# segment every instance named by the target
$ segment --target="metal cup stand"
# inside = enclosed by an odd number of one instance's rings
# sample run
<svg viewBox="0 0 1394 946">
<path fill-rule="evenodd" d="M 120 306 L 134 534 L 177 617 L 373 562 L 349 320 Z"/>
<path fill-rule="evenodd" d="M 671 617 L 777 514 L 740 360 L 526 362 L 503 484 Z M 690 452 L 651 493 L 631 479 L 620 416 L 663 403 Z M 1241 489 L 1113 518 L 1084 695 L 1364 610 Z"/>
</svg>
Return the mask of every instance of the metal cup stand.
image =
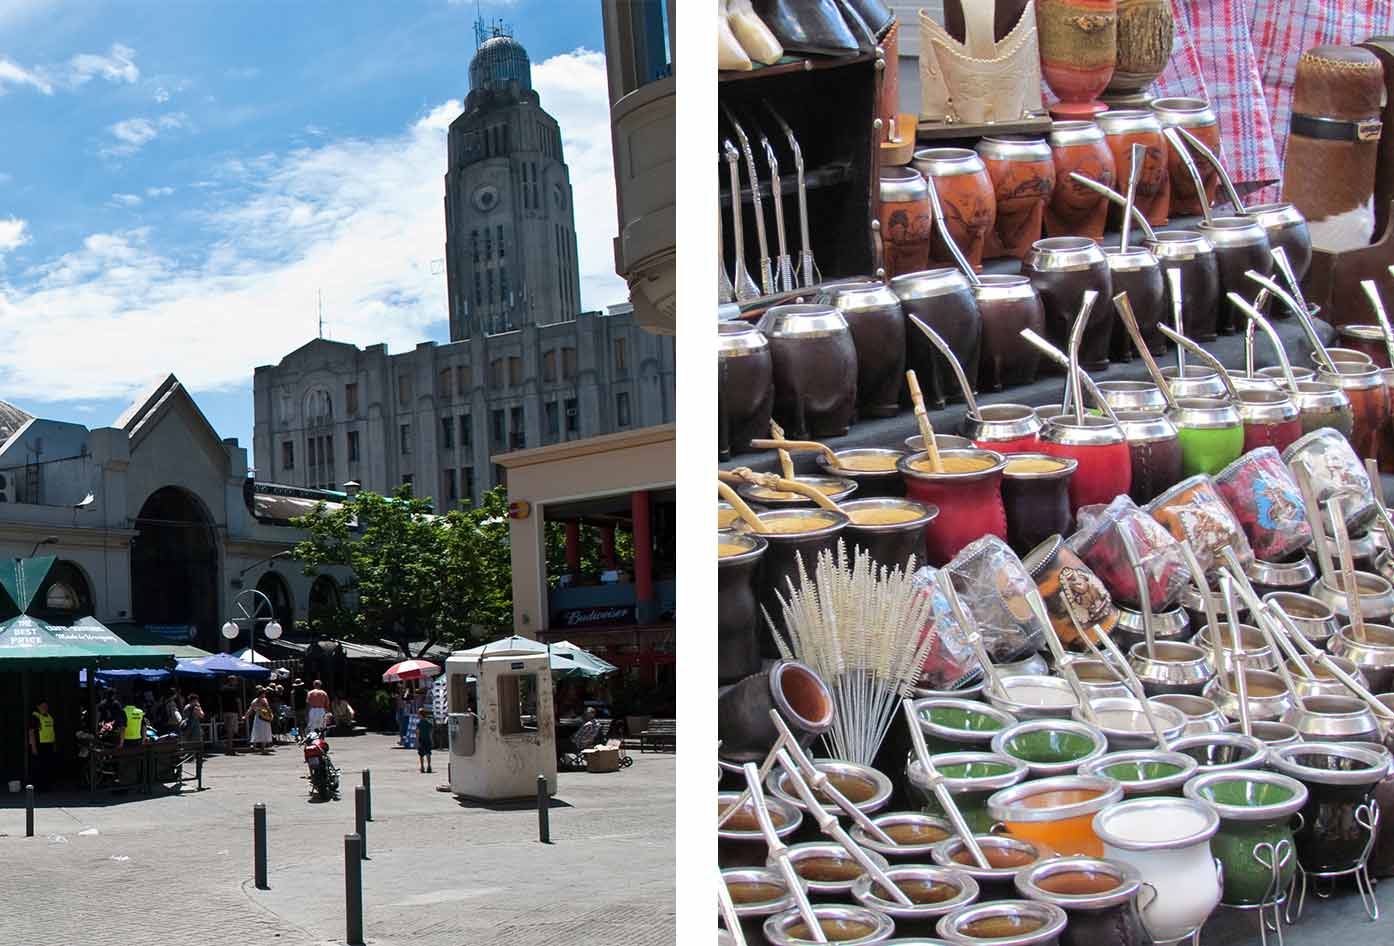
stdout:
<svg viewBox="0 0 1394 946">
<path fill-rule="evenodd" d="M 1289 892 L 1290 900 L 1286 917 L 1290 924 L 1300 919 L 1305 903 L 1309 877 L 1322 883 L 1313 884 L 1314 894 L 1321 899 L 1328 899 L 1334 892 L 1336 879 L 1354 875 L 1358 893 L 1367 916 L 1373 921 L 1379 918 L 1379 906 L 1374 894 L 1374 883 L 1368 871 L 1368 861 L 1376 839 L 1380 816 L 1379 809 L 1372 798 L 1356 808 L 1353 819 L 1367 833 L 1366 842 L 1357 863 L 1351 867 L 1334 871 L 1307 871 L 1299 860 Z"/>
</svg>

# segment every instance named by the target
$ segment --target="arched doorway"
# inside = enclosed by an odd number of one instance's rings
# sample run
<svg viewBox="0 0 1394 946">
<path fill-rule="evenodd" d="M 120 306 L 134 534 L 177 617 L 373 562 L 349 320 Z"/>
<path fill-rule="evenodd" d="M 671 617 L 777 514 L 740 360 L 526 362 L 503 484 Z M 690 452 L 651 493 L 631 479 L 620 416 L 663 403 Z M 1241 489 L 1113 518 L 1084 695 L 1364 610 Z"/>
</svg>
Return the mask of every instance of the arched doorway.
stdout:
<svg viewBox="0 0 1394 946">
<path fill-rule="evenodd" d="M 294 623 L 294 607 L 289 588 L 284 578 L 276 571 L 268 571 L 261 576 L 256 585 L 256 590 L 264 594 L 271 603 L 272 612 L 276 620 L 281 626 L 284 634 L 288 634 L 292 631 Z M 259 625 L 258 630 L 265 626 Z"/>
<path fill-rule="evenodd" d="M 137 533 L 131 548 L 131 578 L 134 621 L 146 625 L 193 625 L 197 644 L 209 650 L 219 650 L 218 588 L 220 569 L 213 522 L 199 499 L 183 488 L 167 486 L 155 491 L 144 503 L 135 522 Z"/>
<path fill-rule="evenodd" d="M 332 618 L 336 615 L 341 605 L 340 592 L 338 585 L 333 578 L 327 575 L 320 575 L 315 580 L 311 587 L 309 599 L 309 616 L 311 620 L 324 620 Z"/>
<path fill-rule="evenodd" d="M 61 626 L 69 626 L 78 619 L 92 615 L 94 611 L 91 587 L 86 575 L 76 563 L 66 560 L 58 560 L 52 567 L 35 597 L 31 612 L 49 623 Z"/>
</svg>

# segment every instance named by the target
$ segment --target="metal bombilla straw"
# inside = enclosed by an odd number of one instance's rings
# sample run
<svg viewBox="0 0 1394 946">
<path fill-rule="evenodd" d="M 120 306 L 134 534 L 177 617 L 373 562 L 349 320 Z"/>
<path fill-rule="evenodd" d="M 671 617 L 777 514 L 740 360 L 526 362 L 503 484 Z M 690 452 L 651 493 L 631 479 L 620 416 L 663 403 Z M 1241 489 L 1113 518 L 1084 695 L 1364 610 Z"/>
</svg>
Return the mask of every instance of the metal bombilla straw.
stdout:
<svg viewBox="0 0 1394 946">
<path fill-rule="evenodd" d="M 1219 572 L 1221 591 L 1228 612 L 1234 655 L 1234 678 L 1236 682 L 1240 713 L 1241 731 L 1247 736 L 1253 735 L 1248 702 L 1247 665 L 1248 656 L 1243 647 L 1237 606 L 1234 599 L 1233 588 L 1228 569 L 1221 568 Z M 1219 638 L 1218 627 L 1211 627 L 1212 636 Z"/>
<path fill-rule="evenodd" d="M 1170 268 L 1165 271 L 1172 303 L 1173 323 L 1174 330 L 1179 334 L 1184 334 L 1183 302 L 1182 293 L 1182 274 L 1178 268 Z M 1183 347 L 1177 345 L 1176 352 L 1178 379 L 1182 380 L 1186 378 L 1186 366 L 1185 351 Z M 1158 325 L 1164 324 L 1159 320 Z"/>
<path fill-rule="evenodd" d="M 1144 632 L 1146 650 L 1149 660 L 1156 660 L 1155 647 L 1155 632 L 1150 597 L 1150 587 L 1140 561 L 1134 540 L 1128 529 L 1119 527 L 1118 533 L 1123 545 L 1125 554 L 1137 585 Z"/>
<path fill-rule="evenodd" d="M 1362 280 L 1361 285 L 1363 290 L 1370 301 L 1379 325 L 1391 366 L 1394 366 L 1394 329 L 1391 324 L 1381 297 L 1374 280 Z M 1391 267 L 1391 273 L 1394 274 L 1394 267 Z"/>
<path fill-rule="evenodd" d="M 770 173 L 771 185 L 771 201 L 774 206 L 778 252 L 776 263 L 775 280 L 776 291 L 794 291 L 797 287 L 793 270 L 792 258 L 789 253 L 784 214 L 783 192 L 777 156 L 767 136 L 760 130 L 760 139 L 766 158 Z"/>
<path fill-rule="evenodd" d="M 770 858 L 776 862 L 785 880 L 785 885 L 794 899 L 796 907 L 808 929 L 811 940 L 817 943 L 826 943 L 827 939 L 809 900 L 803 879 L 797 872 L 790 859 L 788 847 L 777 834 L 770 816 L 757 766 L 751 761 L 742 766 L 755 816 L 766 841 Z"/>
<path fill-rule="evenodd" d="M 994 690 L 1003 697 L 1007 697 L 1007 690 L 983 644 L 976 622 L 963 606 L 952 583 L 952 578 L 947 568 L 941 568 L 936 575 L 936 583 L 948 602 L 953 615 L 980 664 L 984 674 L 986 690 Z"/>
<path fill-rule="evenodd" d="M 760 262 L 760 283 L 764 295 L 772 295 L 776 290 L 773 267 L 769 251 L 760 185 L 752 147 L 744 130 L 729 107 L 722 105 L 722 111 L 735 131 L 745 160 L 752 190 L 752 201 L 755 215 L 757 240 L 761 257 Z"/>
<path fill-rule="evenodd" d="M 1079 350 L 1083 332 L 1087 324 L 1098 294 L 1095 290 L 1088 290 L 1083 293 L 1081 307 L 1072 326 L 1069 338 L 1069 365 L 1068 376 L 1070 381 L 1074 403 L 1076 423 L 1082 427 L 1084 410 L 1080 379 Z"/>
<path fill-rule="evenodd" d="M 775 753 L 787 751 L 797 764 L 806 781 L 818 792 L 828 799 L 851 818 L 862 830 L 883 844 L 892 845 L 897 843 L 846 796 L 810 758 L 794 736 L 787 723 L 776 709 L 770 709 L 770 716 L 780 736 Z"/>
<path fill-rule="evenodd" d="M 1394 521 L 1387 507 L 1377 462 L 1374 458 L 1366 459 L 1365 464 L 1372 486 L 1372 497 L 1375 501 L 1376 513 L 1390 546 L 1394 551 Z"/>
<path fill-rule="evenodd" d="M 1153 712 L 1140 679 L 1136 674 L 1126 656 L 1122 654 L 1116 643 L 1095 624 L 1093 629 L 1102 644 L 1119 664 L 1124 675 L 1123 681 L 1138 703 L 1141 711 L 1153 732 L 1158 748 L 1164 750 L 1169 749 L 1169 743 L 1159 722 Z M 1072 621 L 1079 627 L 1072 609 L 1067 607 Z"/>
<path fill-rule="evenodd" d="M 1308 679 L 1316 679 L 1316 675 L 1307 664 L 1302 655 L 1287 638 L 1286 632 L 1272 617 L 1261 601 L 1243 569 L 1231 546 L 1226 546 L 1221 551 L 1231 576 L 1234 589 L 1254 617 L 1254 622 L 1270 646 L 1281 652 L 1298 667 L 1299 672 Z M 1286 666 L 1280 660 L 1280 671 L 1287 678 Z M 1295 687 L 1288 679 L 1290 692 L 1297 696 Z"/>
<path fill-rule="evenodd" d="M 1237 293 L 1231 292 L 1227 294 L 1228 300 L 1248 318 L 1250 334 L 1256 326 L 1265 332 L 1273 346 L 1290 392 L 1294 394 L 1298 392 L 1297 382 L 1282 342 L 1269 320 L 1254 306 Z M 1253 377 L 1253 367 L 1250 363 L 1249 372 Z"/>
<path fill-rule="evenodd" d="M 1146 146 L 1136 143 L 1131 146 L 1130 153 L 1130 167 L 1126 199 L 1121 226 L 1120 249 L 1122 253 L 1127 253 L 1130 243 L 1130 235 L 1132 219 L 1132 211 L 1135 206 L 1136 187 L 1141 173 L 1146 152 Z"/>
<path fill-rule="evenodd" d="M 1149 374 L 1167 402 L 1168 408 L 1175 408 L 1176 400 L 1165 377 L 1156 362 L 1145 339 L 1142 335 L 1126 291 L 1114 295 L 1115 310 L 1124 324 Z"/>
<path fill-rule="evenodd" d="M 805 288 L 812 288 L 817 281 L 816 266 L 811 249 L 810 232 L 807 208 L 807 191 L 805 181 L 805 166 L 800 146 L 790 127 L 767 100 L 763 105 L 783 131 L 791 149 L 795 165 L 801 240 L 800 263 L 798 270 L 801 284 Z"/>
<path fill-rule="evenodd" d="M 1068 356 L 1051 343 L 1030 328 L 1020 330 L 1019 335 L 1062 367 L 1069 373 L 1070 363 Z M 1105 415 L 1114 423 L 1118 423 L 1117 415 L 1097 387 L 1090 376 L 1083 369 L 1079 369 L 1078 373 L 1084 387 Z M 1067 382 L 1067 394 L 1070 388 Z"/>
<path fill-rule="evenodd" d="M 1358 584 L 1341 502 L 1339 497 L 1333 496 L 1328 503 L 1327 512 L 1330 517 L 1333 535 L 1339 558 L 1342 580 L 1350 610 L 1350 624 L 1356 639 L 1363 643 L 1368 643 Z"/>
<path fill-rule="evenodd" d="M 736 946 L 747 946 L 747 942 L 744 936 L 744 931 L 742 927 L 728 888 L 723 876 L 718 870 L 718 894 L 719 910 L 724 923 L 724 927 L 731 936 Z"/>
<path fill-rule="evenodd" d="M 1309 659 L 1324 669 L 1334 678 L 1340 681 L 1352 693 L 1363 701 L 1378 715 L 1387 719 L 1394 719 L 1394 710 L 1380 702 L 1375 695 L 1332 661 L 1329 655 L 1319 649 L 1308 640 L 1295 625 L 1282 607 L 1275 602 L 1266 602 L 1263 606 L 1266 613 L 1282 627 L 1287 635 L 1305 651 Z"/>
<path fill-rule="evenodd" d="M 1209 638 L 1217 674 L 1222 680 L 1225 672 L 1222 647 L 1217 628 L 1218 620 L 1210 586 L 1198 559 L 1189 541 L 1179 541 L 1179 545 L 1194 583 L 1200 594 L 1209 632 Z"/>
<path fill-rule="evenodd" d="M 1208 200 L 1203 180 L 1191 154 L 1184 143 L 1176 133 L 1174 128 L 1164 128 L 1163 134 L 1181 159 L 1193 181 L 1202 210 L 1204 220 L 1207 225 L 1213 223 L 1213 212 Z"/>
<path fill-rule="evenodd" d="M 736 302 L 736 297 L 734 285 L 728 272 L 725 267 L 724 250 L 725 252 L 723 215 L 720 201 L 718 201 L 717 211 L 718 255 L 718 304 L 724 304 Z"/>
<path fill-rule="evenodd" d="M 1087 177 L 1076 171 L 1069 174 L 1073 181 L 1105 197 L 1120 207 L 1127 208 L 1127 201 L 1125 197 L 1106 185 Z M 1143 233 L 1146 241 L 1155 242 L 1156 233 L 1141 211 L 1133 205 L 1130 216 Z"/>
<path fill-rule="evenodd" d="M 979 414 L 977 401 L 961 364 L 946 341 L 932 328 L 914 314 L 907 312 L 906 316 L 917 329 L 923 333 L 948 362 L 961 388 L 969 413 L 975 415 Z"/>
<path fill-rule="evenodd" d="M 786 749 L 781 748 L 776 754 L 779 764 L 785 771 L 789 781 L 818 825 L 823 834 L 835 840 L 858 864 L 866 873 L 870 874 L 876 883 L 888 890 L 893 898 L 903 905 L 910 906 L 913 902 L 884 872 L 850 836 L 837 820 L 819 801 L 799 770 L 799 766 L 790 758 Z"/>
<path fill-rule="evenodd" d="M 1217 155 L 1201 140 L 1183 126 L 1174 126 L 1174 130 L 1210 164 L 1216 171 L 1235 209 L 1237 215 L 1243 216 L 1248 215 L 1248 211 L 1237 192 L 1233 182 Z"/>
<path fill-rule="evenodd" d="M 1313 544 L 1322 576 L 1334 587 L 1336 586 L 1336 569 L 1322 522 L 1323 513 L 1312 487 L 1308 473 L 1304 464 L 1295 462 L 1291 469 L 1303 500 L 1309 525 L 1313 534 Z"/>
<path fill-rule="evenodd" d="M 928 194 L 935 223 L 938 227 L 948 250 L 972 287 L 977 288 L 981 285 L 981 280 L 956 243 L 947 226 L 942 206 L 933 181 L 927 179 L 928 189 Z"/>
<path fill-rule="evenodd" d="M 1246 319 L 1246 326 L 1244 336 L 1245 377 L 1251 379 L 1256 376 L 1254 341 L 1255 325 L 1251 319 Z M 1261 290 L 1254 302 L 1254 308 L 1260 310 L 1265 308 L 1269 303 L 1269 294 L 1267 290 Z"/>
<path fill-rule="evenodd" d="M 1291 309 L 1298 320 L 1324 367 L 1334 374 L 1340 373 L 1316 331 L 1306 307 L 1271 279 L 1253 270 L 1249 270 L 1243 275 L 1247 278 L 1266 289 Z M 1274 253 L 1282 252 L 1280 246 Z"/>
<path fill-rule="evenodd" d="M 745 263 L 745 253 L 744 230 L 739 171 L 739 153 L 729 139 L 723 139 L 723 148 L 728 169 L 728 177 L 730 186 L 733 220 L 733 240 L 735 252 L 734 292 L 737 302 L 745 302 L 758 298 L 760 294 L 759 288 L 755 283 Z"/>
<path fill-rule="evenodd" d="M 954 830 L 963 841 L 978 867 L 989 870 L 991 865 L 966 822 L 952 794 L 944 783 L 943 776 L 933 765 L 918 718 L 915 714 L 913 700 L 904 697 L 901 702 L 902 710 L 906 718 L 915 755 L 925 772 L 929 786 L 940 806 L 946 813 Z"/>
<path fill-rule="evenodd" d="M 1301 698 L 1295 681 L 1283 658 L 1296 656 L 1288 653 L 1287 647 L 1280 645 L 1268 627 L 1263 611 L 1254 611 L 1253 602 L 1256 598 L 1241 571 L 1236 571 L 1227 563 L 1222 569 L 1222 573 L 1228 580 L 1231 591 L 1241 599 L 1254 615 L 1254 625 L 1278 659 L 1275 670 L 1282 679 L 1289 693 L 1297 700 Z M 1312 677 L 1308 668 L 1303 667 L 1304 675 Z"/>
<path fill-rule="evenodd" d="M 1271 248 L 1270 253 L 1275 265 L 1290 287 L 1295 298 L 1304 314 L 1309 313 L 1309 308 L 1304 296 L 1299 282 L 1287 256 L 1286 248 L 1280 246 Z"/>
<path fill-rule="evenodd" d="M 1158 330 L 1176 345 L 1179 351 L 1183 347 L 1192 351 L 1201 362 L 1219 375 L 1231 399 L 1237 404 L 1240 400 L 1240 393 L 1232 377 L 1220 361 L 1194 341 L 1159 322 Z"/>
<path fill-rule="evenodd" d="M 1033 587 L 1025 594 L 1028 605 L 1037 621 L 1042 624 L 1047 645 L 1056 663 L 1057 668 L 1074 693 L 1082 713 L 1090 723 L 1096 722 L 1096 717 L 1085 690 L 1060 641 L 1038 590 Z"/>
</svg>

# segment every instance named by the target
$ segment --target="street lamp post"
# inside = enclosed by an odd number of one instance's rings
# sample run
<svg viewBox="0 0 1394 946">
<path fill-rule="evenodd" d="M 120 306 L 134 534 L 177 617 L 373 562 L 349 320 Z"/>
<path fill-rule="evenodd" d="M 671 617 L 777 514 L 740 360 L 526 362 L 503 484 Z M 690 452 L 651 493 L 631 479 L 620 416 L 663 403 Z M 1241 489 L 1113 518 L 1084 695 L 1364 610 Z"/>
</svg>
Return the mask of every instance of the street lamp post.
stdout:
<svg viewBox="0 0 1394 946">
<path fill-rule="evenodd" d="M 275 617 L 274 608 L 269 598 L 263 593 L 255 589 L 245 589 L 234 598 L 233 605 L 242 613 L 229 618 L 222 628 L 222 635 L 230 641 L 236 638 L 240 632 L 240 622 L 246 620 L 249 625 L 249 646 L 255 663 L 255 642 L 256 626 L 258 621 L 266 621 L 263 633 L 268 640 L 276 640 L 281 636 L 283 628 Z M 267 617 L 260 616 L 264 603 Z M 247 604 L 248 600 L 252 604 L 249 611 Z"/>
</svg>

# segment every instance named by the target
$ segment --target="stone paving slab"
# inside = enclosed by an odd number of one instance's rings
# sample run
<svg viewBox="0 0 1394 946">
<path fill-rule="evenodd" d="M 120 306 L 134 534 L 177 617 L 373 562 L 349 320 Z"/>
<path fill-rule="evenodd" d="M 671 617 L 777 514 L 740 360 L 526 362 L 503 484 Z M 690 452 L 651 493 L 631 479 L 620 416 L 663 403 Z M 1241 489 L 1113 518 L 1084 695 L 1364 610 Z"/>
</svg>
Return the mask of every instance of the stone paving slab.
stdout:
<svg viewBox="0 0 1394 946">
<path fill-rule="evenodd" d="M 333 756 L 343 772 L 343 800 L 322 805 L 308 802 L 299 748 L 286 746 L 267 756 L 212 757 L 205 771 L 207 791 L 149 797 L 138 794 L 90 802 L 85 796 L 62 796 L 37 812 L 36 838 L 24 839 L 24 808 L 11 795 L 0 800 L 0 946 L 258 946 L 263 943 L 311 946 L 343 942 L 343 835 L 353 830 L 353 790 L 364 767 L 372 768 L 374 820 L 366 828 L 370 859 L 363 864 L 366 939 L 375 946 L 666 946 L 674 943 L 674 755 L 634 753 L 634 766 L 613 774 L 562 773 L 550 814 L 552 845 L 538 843 L 536 807 L 530 804 L 490 807 L 466 804 L 434 788 L 442 782 L 447 753 L 436 753 L 436 775 L 418 774 L 415 753 L 394 748 L 393 737 L 372 735 L 332 740 Z M 252 881 L 252 805 L 268 803 L 269 891 L 255 890 Z"/>
</svg>

